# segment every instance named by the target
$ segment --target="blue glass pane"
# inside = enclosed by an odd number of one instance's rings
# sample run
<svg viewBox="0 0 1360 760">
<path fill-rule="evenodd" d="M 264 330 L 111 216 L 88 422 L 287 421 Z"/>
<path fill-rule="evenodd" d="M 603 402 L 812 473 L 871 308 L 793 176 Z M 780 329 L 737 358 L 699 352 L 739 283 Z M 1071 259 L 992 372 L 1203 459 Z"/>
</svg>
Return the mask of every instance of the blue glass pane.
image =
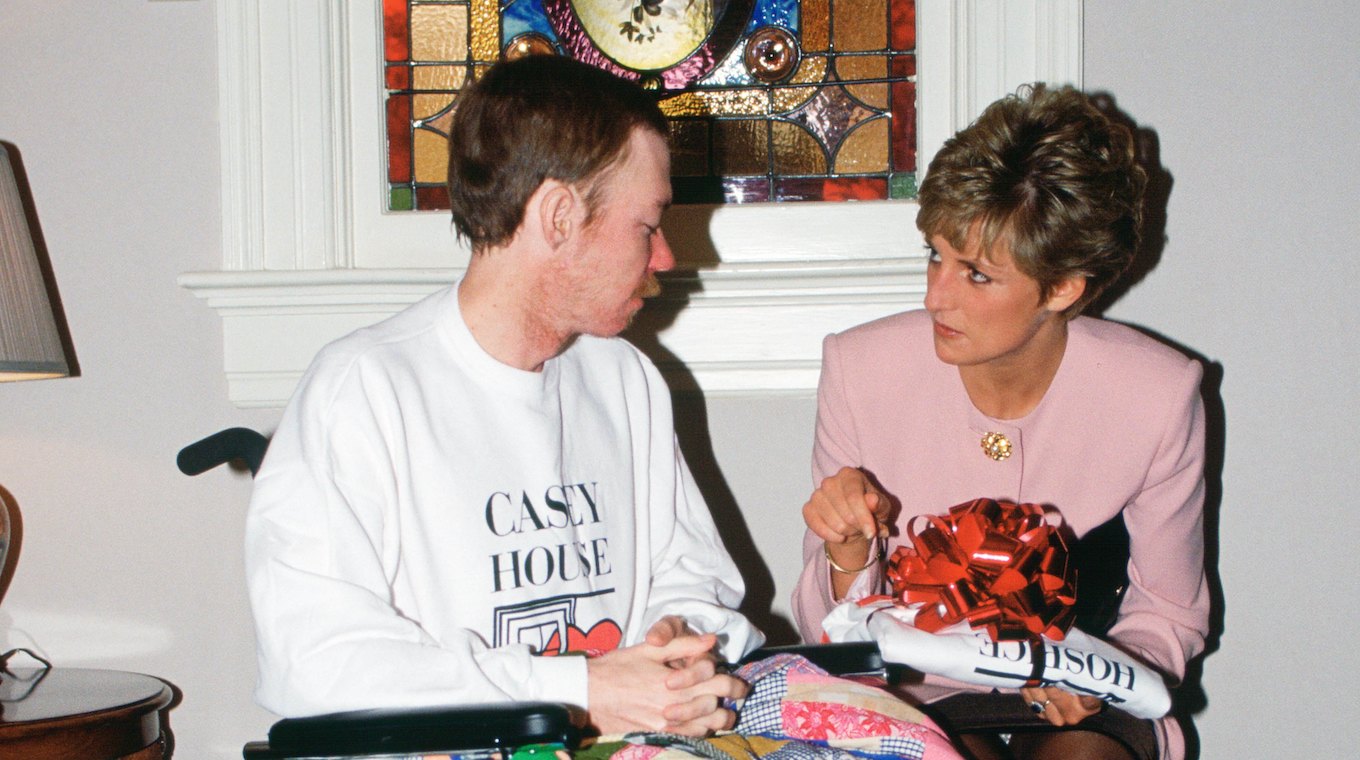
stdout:
<svg viewBox="0 0 1360 760">
<path fill-rule="evenodd" d="M 557 36 L 548 20 L 541 0 L 510 0 L 502 4 L 501 27 L 501 45 L 503 46 L 516 37 L 527 32 L 536 32 L 555 42 Z"/>
<path fill-rule="evenodd" d="M 799 30 L 799 16 L 800 0 L 757 0 L 747 32 L 766 25 L 778 25 L 797 34 Z"/>
</svg>

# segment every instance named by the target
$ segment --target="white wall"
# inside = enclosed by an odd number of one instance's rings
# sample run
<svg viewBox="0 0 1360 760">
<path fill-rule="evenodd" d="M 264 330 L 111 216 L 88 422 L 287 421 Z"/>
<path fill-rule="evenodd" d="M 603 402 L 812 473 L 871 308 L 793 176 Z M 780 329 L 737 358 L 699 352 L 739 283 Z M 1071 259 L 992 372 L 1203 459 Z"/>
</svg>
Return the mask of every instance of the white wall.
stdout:
<svg viewBox="0 0 1360 760">
<path fill-rule="evenodd" d="M 253 645 L 241 571 L 241 525 L 250 478 L 221 471 L 194 480 L 177 473 L 173 458 L 182 444 L 232 423 L 270 425 L 276 414 L 238 412 L 225 401 L 219 318 L 174 281 L 185 270 L 211 268 L 221 261 L 214 4 L 210 2 L 0 0 L 0 139 L 17 145 L 27 170 L 81 369 L 77 379 L 0 385 L 0 481 L 23 513 L 23 539 L 19 564 L 0 610 L 0 638 L 9 646 L 38 646 L 59 666 L 119 668 L 161 675 L 183 692 L 183 702 L 169 714 L 182 758 L 238 757 L 244 739 L 263 735 L 271 717 L 252 705 Z"/>
<path fill-rule="evenodd" d="M 179 272 L 214 268 L 221 259 L 213 4 L 207 0 L 153 1 L 0 0 L 0 139 L 18 145 L 27 168 L 83 373 L 76 379 L 0 386 L 0 482 L 23 512 L 22 557 L 0 611 L 0 643 L 41 647 L 58 665 L 129 669 L 161 675 L 184 692 L 171 715 L 179 759 L 238 757 L 241 742 L 262 735 L 271 717 L 252 705 L 253 652 L 240 568 L 241 516 L 249 491 L 249 477 L 220 470 L 189 480 L 172 465 L 178 447 L 200 435 L 235 423 L 270 428 L 278 412 L 234 410 L 225 400 L 219 319 L 174 282 Z M 1342 2 L 1140 3 L 1087 1 L 1086 78 L 1088 89 L 1109 91 L 1128 115 L 1160 138 L 1161 162 L 1172 178 L 1164 251 L 1156 267 L 1108 315 L 1155 329 L 1221 365 L 1225 427 L 1218 569 L 1226 602 L 1221 647 L 1204 665 L 1203 758 L 1343 756 L 1342 728 L 1360 717 L 1344 686 L 1360 674 L 1348 648 L 1356 567 L 1350 547 L 1360 521 L 1346 499 L 1354 458 L 1357 307 L 1349 290 L 1357 278 L 1357 93 L 1354 47 L 1360 24 Z M 806 493 L 813 404 L 810 398 L 681 400 L 685 444 L 736 550 L 747 557 L 757 600 L 782 614 L 797 566 L 798 510 Z"/>
<path fill-rule="evenodd" d="M 1167 214 L 1167 246 L 1157 267 L 1109 315 L 1155 328 L 1221 365 L 1225 440 L 1218 568 L 1227 607 L 1220 650 L 1205 661 L 1204 684 L 1209 706 L 1198 723 L 1207 757 L 1355 757 L 1351 726 L 1360 718 L 1360 704 L 1347 694 L 1360 672 L 1354 645 L 1357 564 L 1352 536 L 1360 529 L 1360 514 L 1352 506 L 1359 468 L 1351 440 L 1360 417 L 1355 388 L 1360 372 L 1360 311 L 1353 291 L 1360 274 L 1355 247 L 1360 238 L 1360 145 L 1360 73 L 1356 68 L 1360 23 L 1353 5 L 1337 0 L 1218 3 L 1136 3 L 1096 0 L 1086 3 L 1086 86 L 1114 94 L 1123 110 L 1160 137 L 1161 162 L 1173 178 Z"/>
</svg>

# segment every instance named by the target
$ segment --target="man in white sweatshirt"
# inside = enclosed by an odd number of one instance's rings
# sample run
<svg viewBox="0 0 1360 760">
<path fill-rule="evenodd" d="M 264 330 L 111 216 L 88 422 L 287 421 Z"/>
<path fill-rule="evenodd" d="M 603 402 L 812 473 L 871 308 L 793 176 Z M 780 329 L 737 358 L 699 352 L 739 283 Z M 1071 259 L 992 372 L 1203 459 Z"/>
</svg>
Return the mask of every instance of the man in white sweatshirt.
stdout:
<svg viewBox="0 0 1360 760">
<path fill-rule="evenodd" d="M 258 640 L 260 704 L 281 715 L 296 716 L 370 707 L 531 700 L 559 701 L 580 706 L 602 733 L 644 730 L 702 735 L 734 724 L 727 700 L 744 696 L 747 687 L 719 667 L 758 646 L 764 637 L 735 610 L 745 590 L 675 442 L 668 389 L 651 361 L 618 336 L 658 284 L 654 275 L 675 265 L 659 223 L 671 200 L 666 124 L 652 98 L 632 84 L 565 57 L 535 56 L 494 66 L 460 98 L 451 131 L 450 192 L 455 225 L 474 250 L 464 278 L 389 319 L 340 339 L 319 352 L 286 410 L 257 481 L 247 526 L 247 572 Z"/>
</svg>

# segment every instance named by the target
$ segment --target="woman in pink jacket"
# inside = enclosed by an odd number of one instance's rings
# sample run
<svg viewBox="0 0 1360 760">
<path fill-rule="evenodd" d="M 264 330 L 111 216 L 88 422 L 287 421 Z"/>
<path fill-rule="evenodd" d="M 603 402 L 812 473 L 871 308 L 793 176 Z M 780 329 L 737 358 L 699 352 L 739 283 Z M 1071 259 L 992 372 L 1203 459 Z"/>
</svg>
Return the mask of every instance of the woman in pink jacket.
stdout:
<svg viewBox="0 0 1360 760">
<path fill-rule="evenodd" d="M 929 247 L 926 308 L 885 318 L 825 339 L 813 462 L 815 491 L 805 506 L 804 568 L 793 597 L 795 617 L 806 641 L 820 640 L 824 615 L 838 602 L 881 591 L 884 559 L 905 538 L 908 519 L 981 497 L 1054 506 L 1078 537 L 1122 513 L 1130 536 L 1129 585 L 1108 639 L 1174 681 L 1183 676 L 1187 660 L 1202 650 L 1208 627 L 1209 597 L 1204 567 L 1203 504 L 1204 419 L 1198 363 L 1128 327 L 1077 315 L 1128 267 L 1138 245 L 1144 173 L 1135 162 L 1131 133 L 1103 116 L 1078 90 L 1035 86 L 994 103 L 975 123 L 947 142 L 931 164 L 920 190 L 919 226 Z M 1138 753 L 1090 729 L 1015 735 L 1009 744 L 970 738 L 969 749 L 980 758 L 1126 758 Z M 1051 685 L 999 696 L 1057 726 L 1078 724 L 1103 710 L 1101 702 Z M 1183 757 L 1185 740 L 1173 718 L 1147 723 L 1128 719 L 1162 758 Z M 926 703 L 985 689 L 930 676 L 908 691 Z"/>
</svg>

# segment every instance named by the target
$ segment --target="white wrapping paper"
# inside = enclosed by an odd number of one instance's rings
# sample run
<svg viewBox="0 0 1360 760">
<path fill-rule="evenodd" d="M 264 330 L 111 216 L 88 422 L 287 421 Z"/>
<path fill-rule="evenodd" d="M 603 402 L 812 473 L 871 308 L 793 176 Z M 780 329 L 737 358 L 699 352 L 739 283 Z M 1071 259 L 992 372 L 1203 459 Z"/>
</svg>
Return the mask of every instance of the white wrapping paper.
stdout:
<svg viewBox="0 0 1360 760">
<path fill-rule="evenodd" d="M 831 642 L 876 641 L 884 660 L 921 671 L 976 685 L 1003 688 L 1020 688 L 1030 676 L 1034 665 L 1029 641 L 994 642 L 986 632 L 971 629 L 964 621 L 934 633 L 918 630 L 912 624 L 920 605 L 900 606 L 887 598 L 863 603 L 847 602 L 835 607 L 822 624 Z M 1163 677 L 1124 652 L 1073 627 L 1061 642 L 1044 638 L 1044 666 L 1041 677 L 1044 686 L 1054 685 L 1076 694 L 1094 696 L 1119 707 L 1139 718 L 1156 719 L 1168 714 L 1171 702 Z"/>
</svg>

